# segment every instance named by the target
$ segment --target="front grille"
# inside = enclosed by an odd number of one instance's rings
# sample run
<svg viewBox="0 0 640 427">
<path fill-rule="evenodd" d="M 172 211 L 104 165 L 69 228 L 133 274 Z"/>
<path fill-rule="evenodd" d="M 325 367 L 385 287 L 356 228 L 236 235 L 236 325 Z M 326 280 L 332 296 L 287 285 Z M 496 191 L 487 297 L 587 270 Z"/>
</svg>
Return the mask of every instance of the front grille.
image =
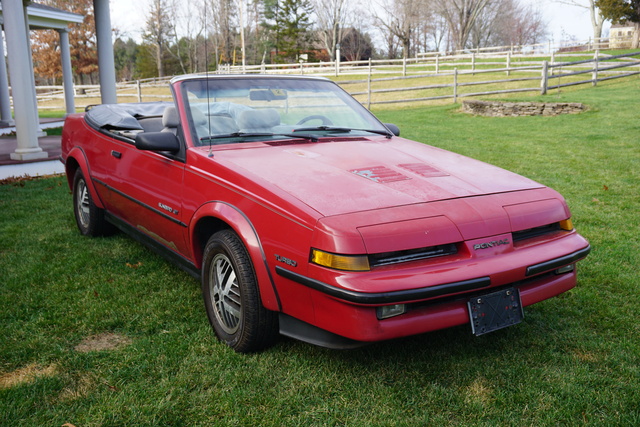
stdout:
<svg viewBox="0 0 640 427">
<path fill-rule="evenodd" d="M 369 255 L 369 263 L 371 267 L 377 267 L 392 264 L 419 260 L 457 254 L 457 248 L 455 244 L 444 244 L 446 245 L 441 245 L 423 248 L 408 250 L 382 253 Z"/>
<path fill-rule="evenodd" d="M 554 233 L 561 230 L 560 223 L 553 223 L 544 226 L 513 232 L 513 239 L 514 243 L 517 242 L 537 237 L 544 236 L 544 235 Z"/>
</svg>

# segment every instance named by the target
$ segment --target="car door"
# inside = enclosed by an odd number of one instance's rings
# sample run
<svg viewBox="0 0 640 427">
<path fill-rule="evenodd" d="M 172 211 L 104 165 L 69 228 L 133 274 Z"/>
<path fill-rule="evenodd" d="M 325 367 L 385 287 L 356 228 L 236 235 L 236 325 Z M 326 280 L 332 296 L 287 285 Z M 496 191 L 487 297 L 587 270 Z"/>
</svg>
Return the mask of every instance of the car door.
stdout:
<svg viewBox="0 0 640 427">
<path fill-rule="evenodd" d="M 168 249 L 182 255 L 186 254 L 185 236 L 186 228 L 182 216 L 182 205 L 184 170 L 185 164 L 181 157 L 165 153 L 139 150 L 132 144 L 119 147 L 123 150 L 112 154 L 118 159 L 109 183 L 112 189 L 111 202 L 117 215 L 137 231 L 151 238 Z"/>
</svg>

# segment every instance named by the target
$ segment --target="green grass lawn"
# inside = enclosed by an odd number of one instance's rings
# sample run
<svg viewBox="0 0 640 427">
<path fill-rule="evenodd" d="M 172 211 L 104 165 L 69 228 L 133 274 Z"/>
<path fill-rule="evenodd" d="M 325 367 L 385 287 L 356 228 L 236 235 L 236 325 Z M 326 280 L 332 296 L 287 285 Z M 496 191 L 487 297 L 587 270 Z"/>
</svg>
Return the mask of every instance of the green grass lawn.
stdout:
<svg viewBox="0 0 640 427">
<path fill-rule="evenodd" d="M 575 227 L 592 243 L 592 254 L 579 264 L 579 285 L 572 291 L 525 309 L 524 323 L 478 338 L 466 326 L 347 351 L 328 350 L 283 338 L 278 345 L 260 354 L 240 355 L 216 341 L 207 321 L 197 282 L 124 235 L 95 239 L 81 237 L 75 227 L 69 191 L 63 176 L 0 185 L 0 425 L 50 426 L 177 425 L 572 425 L 640 425 L 640 282 L 637 271 L 640 264 L 640 78 L 548 95 L 541 100 L 585 102 L 591 109 L 584 114 L 558 117 L 484 118 L 458 113 L 458 105 L 375 111 L 384 121 L 399 124 L 403 136 L 475 157 L 533 178 L 562 192 L 572 209 Z M 112 345 L 101 351 L 100 342 Z"/>
</svg>

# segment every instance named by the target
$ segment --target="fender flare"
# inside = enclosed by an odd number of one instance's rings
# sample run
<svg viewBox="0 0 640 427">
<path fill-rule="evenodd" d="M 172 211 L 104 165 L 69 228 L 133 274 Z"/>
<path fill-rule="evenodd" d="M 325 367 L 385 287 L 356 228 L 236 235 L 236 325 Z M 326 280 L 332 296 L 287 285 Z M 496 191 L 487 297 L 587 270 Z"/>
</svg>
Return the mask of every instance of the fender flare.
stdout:
<svg viewBox="0 0 640 427">
<path fill-rule="evenodd" d="M 270 271 L 265 252 L 256 229 L 247 216 L 237 207 L 222 201 L 210 201 L 203 205 L 194 213 L 189 224 L 189 241 L 197 269 L 202 270 L 202 248 L 206 242 L 201 242 L 197 235 L 199 223 L 204 220 L 212 218 L 223 222 L 239 236 L 246 248 L 253 265 L 263 306 L 271 311 L 281 311 L 281 303 L 276 287 L 273 275 Z"/>
<path fill-rule="evenodd" d="M 90 168 L 85 154 L 83 148 L 75 146 L 68 154 L 65 160 L 65 170 L 69 187 L 73 192 L 73 188 L 75 172 L 78 168 L 82 170 L 85 180 L 93 201 L 96 206 L 101 209 L 106 209 L 96 189 L 90 172 Z M 73 168 L 69 161 L 72 160 L 79 166 L 77 168 Z"/>
</svg>

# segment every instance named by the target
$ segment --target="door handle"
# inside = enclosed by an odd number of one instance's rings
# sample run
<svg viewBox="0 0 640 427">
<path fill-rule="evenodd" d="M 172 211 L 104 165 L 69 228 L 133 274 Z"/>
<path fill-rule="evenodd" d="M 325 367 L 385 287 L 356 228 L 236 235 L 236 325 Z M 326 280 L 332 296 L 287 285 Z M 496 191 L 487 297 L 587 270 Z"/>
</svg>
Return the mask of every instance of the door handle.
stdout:
<svg viewBox="0 0 640 427">
<path fill-rule="evenodd" d="M 112 150 L 111 153 L 112 156 L 118 159 L 120 159 L 122 157 L 122 153 L 114 150 Z"/>
</svg>

